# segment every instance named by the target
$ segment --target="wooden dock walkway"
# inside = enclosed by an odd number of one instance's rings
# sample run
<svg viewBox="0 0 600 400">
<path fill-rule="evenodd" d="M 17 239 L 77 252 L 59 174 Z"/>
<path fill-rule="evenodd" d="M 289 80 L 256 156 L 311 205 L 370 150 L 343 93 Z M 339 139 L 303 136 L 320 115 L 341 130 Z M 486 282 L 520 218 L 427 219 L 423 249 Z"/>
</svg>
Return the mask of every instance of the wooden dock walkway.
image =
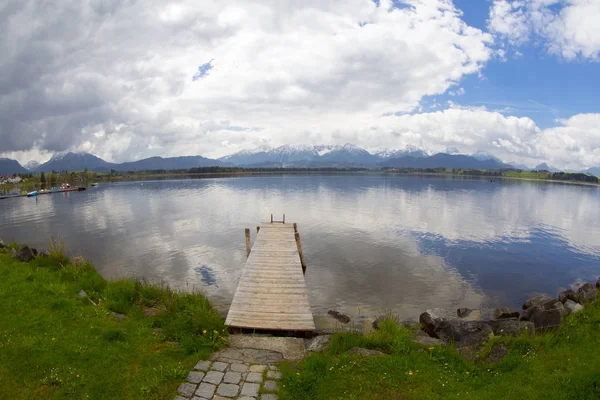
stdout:
<svg viewBox="0 0 600 400">
<path fill-rule="evenodd" d="M 303 331 L 314 331 L 315 327 L 304 278 L 301 248 L 295 223 L 263 223 L 259 228 L 254 244 L 250 250 L 249 241 L 249 230 L 246 231 L 247 247 L 250 252 L 245 265 L 226 320 L 226 325 L 233 328 L 264 330 Z"/>
</svg>

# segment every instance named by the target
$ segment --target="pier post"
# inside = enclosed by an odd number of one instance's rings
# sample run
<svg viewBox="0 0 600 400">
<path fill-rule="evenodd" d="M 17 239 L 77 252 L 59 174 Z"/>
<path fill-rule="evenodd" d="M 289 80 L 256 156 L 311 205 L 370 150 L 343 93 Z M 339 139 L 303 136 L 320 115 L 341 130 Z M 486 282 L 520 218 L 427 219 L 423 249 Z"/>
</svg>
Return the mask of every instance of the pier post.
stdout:
<svg viewBox="0 0 600 400">
<path fill-rule="evenodd" d="M 297 227 L 297 223 L 293 223 L 294 231 L 296 234 L 298 232 Z"/>
<path fill-rule="evenodd" d="M 273 222 L 273 214 L 271 214 L 271 225 Z"/>
<path fill-rule="evenodd" d="M 256 229 L 256 230 L 258 234 L 260 230 L 260 226 L 257 226 Z"/>
<path fill-rule="evenodd" d="M 283 215 L 283 221 L 282 221 L 284 225 L 285 223 L 285 212 Z"/>
<path fill-rule="evenodd" d="M 245 232 L 246 244 L 246 248 L 247 258 L 249 257 L 251 250 L 250 231 L 250 229 L 246 227 Z"/>
<path fill-rule="evenodd" d="M 303 252 L 300 239 L 300 233 L 296 231 L 294 235 L 297 246 L 298 252 L 299 252 L 300 260 L 302 266 L 303 274 L 305 274 L 306 270 L 306 266 Z"/>
</svg>

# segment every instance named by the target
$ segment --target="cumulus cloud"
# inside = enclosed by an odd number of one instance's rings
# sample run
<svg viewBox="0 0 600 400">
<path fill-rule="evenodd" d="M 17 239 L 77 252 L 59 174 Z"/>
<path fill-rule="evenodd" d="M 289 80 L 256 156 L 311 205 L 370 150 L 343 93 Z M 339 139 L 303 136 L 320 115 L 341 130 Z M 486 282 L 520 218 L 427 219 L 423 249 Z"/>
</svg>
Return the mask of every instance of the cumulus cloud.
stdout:
<svg viewBox="0 0 600 400">
<path fill-rule="evenodd" d="M 336 118 L 335 130 L 347 130 L 346 117 L 352 114 L 366 119 L 387 112 L 412 111 L 424 96 L 444 93 L 468 74 L 478 73 L 490 58 L 491 35 L 467 25 L 450 0 L 410 0 L 398 8 L 393 1 L 381 0 L 378 5 L 369 0 L 296 2 L 255 1 L 203 2 L 184 0 L 170 2 L 99 0 L 85 2 L 10 0 L 0 5 L 0 23 L 3 27 L 0 44 L 0 112 L 1 154 L 35 150 L 51 152 L 70 149 L 91 151 L 109 160 L 120 161 L 157 154 L 170 155 L 199 153 L 216 156 L 266 140 L 284 142 L 289 135 L 321 134 L 313 129 L 322 120 Z"/>
<path fill-rule="evenodd" d="M 600 2 L 596 0 L 521 0 L 517 1 L 503 0 L 494 0 L 489 16 L 488 27 L 496 36 L 507 41 L 513 45 L 522 45 L 535 38 L 542 42 L 550 53 L 558 55 L 567 60 L 573 60 L 579 57 L 585 59 L 598 61 L 600 56 Z"/>
</svg>

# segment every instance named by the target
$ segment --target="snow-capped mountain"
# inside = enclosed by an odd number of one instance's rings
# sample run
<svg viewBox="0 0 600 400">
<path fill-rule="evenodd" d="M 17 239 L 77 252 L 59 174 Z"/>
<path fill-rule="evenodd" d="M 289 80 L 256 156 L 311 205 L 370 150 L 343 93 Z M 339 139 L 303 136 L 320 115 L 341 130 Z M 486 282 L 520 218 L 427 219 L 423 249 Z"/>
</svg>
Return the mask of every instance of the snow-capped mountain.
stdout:
<svg viewBox="0 0 600 400">
<path fill-rule="evenodd" d="M 560 172 L 560 170 L 554 167 L 550 166 L 546 163 L 542 163 L 533 168 L 533 170 L 540 171 L 544 171 L 542 170 L 548 171 L 553 173 L 556 172 Z"/>
<path fill-rule="evenodd" d="M 39 168 L 41 164 L 38 162 L 34 160 L 32 160 L 27 163 L 26 163 L 24 167 L 28 170 L 33 172 Z"/>
<path fill-rule="evenodd" d="M 484 151 L 478 150 L 477 152 L 471 155 L 474 158 L 480 161 L 492 160 L 500 162 L 502 162 L 500 159 L 491 154 Z"/>
<path fill-rule="evenodd" d="M 459 150 L 455 147 L 448 147 L 450 148 L 445 148 L 447 149 L 443 152 L 447 154 L 454 155 L 461 154 Z"/>
<path fill-rule="evenodd" d="M 385 149 L 374 154 L 382 159 L 397 158 L 407 156 L 418 158 L 428 157 L 429 156 L 428 152 L 415 146 L 411 145 L 407 145 L 403 150 L 391 149 Z"/>
</svg>

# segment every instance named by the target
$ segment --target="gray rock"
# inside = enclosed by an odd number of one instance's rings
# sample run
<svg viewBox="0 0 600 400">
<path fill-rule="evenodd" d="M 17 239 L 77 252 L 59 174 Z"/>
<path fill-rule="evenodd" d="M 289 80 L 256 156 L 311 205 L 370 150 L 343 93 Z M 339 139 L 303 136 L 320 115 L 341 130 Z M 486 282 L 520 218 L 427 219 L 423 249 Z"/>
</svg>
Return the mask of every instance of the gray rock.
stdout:
<svg viewBox="0 0 600 400">
<path fill-rule="evenodd" d="M 494 335 L 512 336 L 516 336 L 520 335 L 524 333 L 535 333 L 535 327 L 534 323 L 529 321 L 507 320 L 497 320 L 495 321 L 490 321 L 489 323 L 492 328 Z"/>
<path fill-rule="evenodd" d="M 211 365 L 211 363 L 210 361 L 202 360 L 195 365 L 194 369 L 202 371 L 208 371 Z"/>
<path fill-rule="evenodd" d="M 560 302 L 564 304 L 566 301 L 567 300 L 569 299 L 575 302 L 577 301 L 576 298 L 576 294 L 574 290 L 569 289 L 559 293 L 559 294 L 558 298 Z"/>
<path fill-rule="evenodd" d="M 420 323 L 411 318 L 403 320 L 399 323 L 399 326 L 408 329 L 412 329 L 416 330 L 420 329 Z"/>
<path fill-rule="evenodd" d="M 434 346 L 444 344 L 440 339 L 433 338 L 428 335 L 424 332 L 423 331 L 419 331 L 413 340 L 413 342 L 417 343 L 424 346 Z"/>
<path fill-rule="evenodd" d="M 358 354 L 364 357 L 367 357 L 379 355 L 384 355 L 385 353 L 378 351 L 377 350 L 354 347 L 346 352 L 346 354 Z"/>
<path fill-rule="evenodd" d="M 255 383 L 245 382 L 247 383 L 244 383 L 241 390 L 241 396 L 257 397 L 259 393 L 260 385 L 261 384 Z"/>
<path fill-rule="evenodd" d="M 240 387 L 236 384 L 230 384 L 224 383 L 220 385 L 219 385 L 217 389 L 217 395 L 231 398 L 237 396 L 240 390 Z"/>
<path fill-rule="evenodd" d="M 211 370 L 212 371 L 208 371 L 203 379 L 203 382 L 207 382 L 216 385 L 218 385 L 221 381 L 223 379 L 224 373 L 219 371 L 215 371 Z"/>
<path fill-rule="evenodd" d="M 126 315 L 114 312 L 111 312 L 111 315 L 116 319 L 119 321 L 121 321 L 128 318 L 128 316 Z"/>
<path fill-rule="evenodd" d="M 20 249 L 17 254 L 16 258 L 23 262 L 28 262 L 35 258 L 35 256 L 32 250 L 26 245 L 25 245 L 20 248 Z"/>
<path fill-rule="evenodd" d="M 457 348 L 464 347 L 477 347 L 487 341 L 493 332 L 491 327 L 486 322 L 480 321 L 441 320 L 436 326 L 434 331 L 434 335 L 446 343 L 454 343 Z"/>
<path fill-rule="evenodd" d="M 505 345 L 501 344 L 497 344 L 499 345 L 495 345 L 489 354 L 487 358 L 487 362 L 494 363 L 496 363 L 502 360 L 508 353 L 508 349 Z"/>
<path fill-rule="evenodd" d="M 458 309 L 457 310 L 457 315 L 459 318 L 463 318 L 467 317 L 474 311 L 473 309 L 465 308 L 460 308 Z"/>
<path fill-rule="evenodd" d="M 331 335 L 321 335 L 313 338 L 305 342 L 305 347 L 307 352 L 321 352 L 327 347 L 331 340 Z"/>
<path fill-rule="evenodd" d="M 0 249 L 2 249 L 6 247 L 5 243 L 0 239 Z"/>
<path fill-rule="evenodd" d="M 48 250 L 44 250 L 39 253 L 39 257 L 45 258 L 50 256 L 51 254 Z"/>
<path fill-rule="evenodd" d="M 600 288 L 600 279 L 599 277 L 596 283 L 596 288 Z"/>
<path fill-rule="evenodd" d="M 241 373 L 239 372 L 230 371 L 225 374 L 225 375 L 223 379 L 223 382 L 231 384 L 237 384 L 240 382 L 241 378 Z"/>
<path fill-rule="evenodd" d="M 210 383 L 204 382 L 202 382 L 199 386 L 195 393 L 195 395 L 201 397 L 201 398 L 212 399 L 216 388 L 216 385 Z"/>
<path fill-rule="evenodd" d="M 87 295 L 85 291 L 84 290 L 80 290 L 78 293 L 78 297 L 80 298 L 84 298 L 88 296 Z"/>
<path fill-rule="evenodd" d="M 205 375 L 203 372 L 193 371 L 192 371 L 188 373 L 186 380 L 191 383 L 198 384 L 201 382 Z"/>
<path fill-rule="evenodd" d="M 17 251 L 13 248 L 11 248 L 11 258 L 17 258 L 18 256 L 18 255 Z"/>
<path fill-rule="evenodd" d="M 494 318 L 497 319 L 517 319 L 521 316 L 519 311 L 512 311 L 508 308 L 504 307 L 502 308 L 498 308 L 494 310 Z"/>
<path fill-rule="evenodd" d="M 584 307 L 580 304 L 569 299 L 567 299 L 564 304 L 564 305 L 568 312 L 568 314 L 575 313 L 580 311 L 584 309 Z"/>
<path fill-rule="evenodd" d="M 429 309 L 420 315 L 419 321 L 423 330 L 432 337 L 437 337 L 435 332 L 437 325 L 443 321 L 450 320 L 458 320 L 454 315 L 445 310 L 437 308 Z"/>
<path fill-rule="evenodd" d="M 197 385 L 189 383 L 184 383 L 180 384 L 177 390 L 177 392 L 181 395 L 189 398 L 190 397 L 194 394 Z"/>
<path fill-rule="evenodd" d="M 584 304 L 588 302 L 592 301 L 596 299 L 598 290 L 593 283 L 586 283 L 579 288 L 576 294 L 576 301 L 580 304 Z"/>
<path fill-rule="evenodd" d="M 266 365 L 251 365 L 249 371 L 252 372 L 263 373 L 266 369 L 267 368 Z"/>
<path fill-rule="evenodd" d="M 524 311 L 525 310 L 534 306 L 542 304 L 551 300 L 555 300 L 553 298 L 546 294 L 542 294 L 533 297 L 525 301 L 525 302 L 522 307 Z"/>
<path fill-rule="evenodd" d="M 557 328 L 563 321 L 568 312 L 563 304 L 558 300 L 552 299 L 528 308 L 522 313 L 521 320 L 533 322 L 537 331 L 543 331 Z"/>
<path fill-rule="evenodd" d="M 268 380 L 264 383 L 263 388 L 264 390 L 268 391 L 272 391 L 272 392 L 280 390 L 277 382 L 272 380 Z"/>
<path fill-rule="evenodd" d="M 329 310 L 328 313 L 330 315 L 340 322 L 345 324 L 350 322 L 351 318 L 346 315 L 334 310 Z"/>
<path fill-rule="evenodd" d="M 38 250 L 35 248 L 31 248 L 32 254 L 33 252 L 34 257 L 37 257 L 38 255 Z"/>
</svg>

